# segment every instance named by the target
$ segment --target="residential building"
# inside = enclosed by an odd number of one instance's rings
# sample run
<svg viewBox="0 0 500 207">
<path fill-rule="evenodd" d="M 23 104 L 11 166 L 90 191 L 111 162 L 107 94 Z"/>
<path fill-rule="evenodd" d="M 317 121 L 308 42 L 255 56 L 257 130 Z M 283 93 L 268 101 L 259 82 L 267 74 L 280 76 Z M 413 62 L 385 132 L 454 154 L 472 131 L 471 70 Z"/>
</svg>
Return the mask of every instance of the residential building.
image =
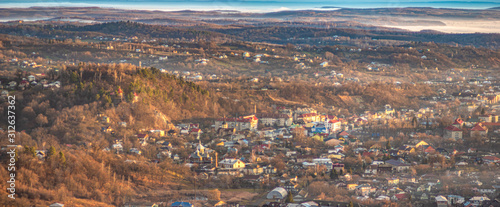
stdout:
<svg viewBox="0 0 500 207">
<path fill-rule="evenodd" d="M 217 130 L 221 128 L 235 128 L 237 132 L 238 131 L 247 130 L 256 130 L 257 128 L 258 122 L 258 118 L 254 115 L 248 115 L 250 116 L 246 116 L 235 118 L 221 118 L 216 120 L 215 123 L 215 130 Z"/>
<path fill-rule="evenodd" d="M 257 114 L 257 116 L 260 122 L 261 123 L 265 126 L 275 126 L 284 127 L 284 126 L 288 127 L 292 125 L 293 120 L 291 116 L 286 114 Z"/>
</svg>

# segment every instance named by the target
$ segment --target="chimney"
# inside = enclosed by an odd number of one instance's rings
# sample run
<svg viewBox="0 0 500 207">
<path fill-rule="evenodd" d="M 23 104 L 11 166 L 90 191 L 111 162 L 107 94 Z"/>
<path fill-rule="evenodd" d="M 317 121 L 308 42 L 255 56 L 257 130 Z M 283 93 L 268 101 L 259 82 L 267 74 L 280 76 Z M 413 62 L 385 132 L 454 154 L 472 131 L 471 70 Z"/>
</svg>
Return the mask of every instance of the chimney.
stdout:
<svg viewBox="0 0 500 207">
<path fill-rule="evenodd" d="M 219 153 L 215 152 L 215 168 L 218 168 L 218 154 Z"/>
</svg>

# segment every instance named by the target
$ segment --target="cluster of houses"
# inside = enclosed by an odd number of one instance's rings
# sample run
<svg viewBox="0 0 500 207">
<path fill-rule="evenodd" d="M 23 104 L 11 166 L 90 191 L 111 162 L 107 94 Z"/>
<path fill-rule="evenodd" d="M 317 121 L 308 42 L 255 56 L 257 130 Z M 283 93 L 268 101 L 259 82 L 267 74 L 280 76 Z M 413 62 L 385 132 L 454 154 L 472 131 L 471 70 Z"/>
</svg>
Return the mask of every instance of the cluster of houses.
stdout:
<svg viewBox="0 0 500 207">
<path fill-rule="evenodd" d="M 24 77 L 17 81 L 15 80 L 10 80 L 6 79 L 0 80 L 0 89 L 3 89 L 1 93 L 2 96 L 6 96 L 9 94 L 9 90 L 23 90 L 34 87 L 43 87 L 43 89 L 57 89 L 61 87 L 61 83 L 60 81 L 56 81 L 50 82 L 46 79 L 42 78 L 39 78 L 45 76 L 44 74 L 36 74 L 36 76 L 34 75 L 29 75 L 25 77 Z"/>
</svg>

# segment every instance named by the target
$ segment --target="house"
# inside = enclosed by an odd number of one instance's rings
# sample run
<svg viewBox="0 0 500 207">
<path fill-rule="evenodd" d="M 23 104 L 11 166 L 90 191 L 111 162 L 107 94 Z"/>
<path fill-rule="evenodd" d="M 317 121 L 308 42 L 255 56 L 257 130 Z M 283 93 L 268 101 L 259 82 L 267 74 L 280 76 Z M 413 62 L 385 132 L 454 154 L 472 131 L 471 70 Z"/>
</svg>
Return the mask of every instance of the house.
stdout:
<svg viewBox="0 0 500 207">
<path fill-rule="evenodd" d="M 210 150 L 209 149 L 204 147 L 201 143 L 201 141 L 200 141 L 197 147 L 195 152 L 192 153 L 189 157 L 189 159 L 191 163 L 206 164 L 211 164 L 213 160 L 209 153 Z"/>
<path fill-rule="evenodd" d="M 464 124 L 464 122 L 461 118 L 457 118 L 452 125 L 458 128 L 462 128 Z"/>
<path fill-rule="evenodd" d="M 419 142 L 414 146 L 417 148 L 421 147 L 421 146 L 425 148 L 427 148 L 425 147 L 430 145 L 428 143 L 424 141 L 421 141 Z"/>
<path fill-rule="evenodd" d="M 190 130 L 189 134 L 199 136 L 204 132 L 200 129 L 198 128 L 194 128 Z"/>
<path fill-rule="evenodd" d="M 2 90 L 1 95 L 3 97 L 7 97 L 9 94 L 10 93 L 6 90 Z"/>
<path fill-rule="evenodd" d="M 258 114 L 257 117 L 258 117 L 260 122 L 265 126 L 277 126 L 281 127 L 285 126 L 288 127 L 292 125 L 293 120 L 291 116 L 286 114 Z"/>
<path fill-rule="evenodd" d="M 261 166 L 257 165 L 248 165 L 243 169 L 243 173 L 247 175 L 259 175 L 263 173 L 263 168 Z"/>
<path fill-rule="evenodd" d="M 478 124 L 474 124 L 476 125 L 470 129 L 470 134 L 471 132 L 470 136 L 486 136 L 487 132 L 488 132 L 488 128 L 487 128 L 480 123 L 476 123 Z"/>
<path fill-rule="evenodd" d="M 116 150 L 118 152 L 122 152 L 123 151 L 123 147 L 121 143 L 117 143 L 112 145 L 112 149 Z"/>
<path fill-rule="evenodd" d="M 485 122 L 492 122 L 492 115 L 479 115 L 478 118 L 480 121 Z"/>
<path fill-rule="evenodd" d="M 147 134 L 138 134 L 136 135 L 139 140 L 143 141 L 147 141 L 149 139 L 149 135 Z"/>
<path fill-rule="evenodd" d="M 171 204 L 171 207 L 194 207 L 193 204 L 192 204 L 188 202 L 175 202 Z"/>
<path fill-rule="evenodd" d="M 323 62 L 319 65 L 322 67 L 327 67 L 328 66 L 328 62 L 324 61 L 326 62 Z"/>
<path fill-rule="evenodd" d="M 457 195 L 448 195 L 448 205 L 449 205 L 453 206 L 457 204 L 461 204 L 465 202 L 465 201 L 464 197 Z"/>
<path fill-rule="evenodd" d="M 410 165 L 402 162 L 398 160 L 388 160 L 384 162 L 392 167 L 392 171 L 395 172 L 399 172 L 406 171 L 410 169 Z M 379 167 L 380 169 L 380 166 Z"/>
<path fill-rule="evenodd" d="M 340 131 L 341 129 L 341 122 L 338 120 L 328 120 L 327 124 L 327 128 L 331 130 L 329 131 L 333 133 Z"/>
<path fill-rule="evenodd" d="M 10 88 L 15 88 L 17 86 L 17 82 L 15 81 L 10 81 L 12 82 L 8 82 L 10 83 L 8 84 Z"/>
<path fill-rule="evenodd" d="M 135 148 L 132 148 L 128 151 L 131 153 L 138 154 L 139 155 L 143 153 L 139 150 L 140 149 Z"/>
<path fill-rule="evenodd" d="M 500 158 L 492 156 L 485 156 L 481 159 L 483 159 L 484 163 L 488 164 L 491 163 L 500 163 Z"/>
<path fill-rule="evenodd" d="M 473 197 L 468 201 L 475 206 L 478 206 L 482 204 L 483 202 L 491 200 L 487 197 L 483 196 L 475 196 Z"/>
<path fill-rule="evenodd" d="M 337 134 L 337 138 L 347 138 L 350 134 L 349 133 L 345 131 L 342 131 Z M 344 140 L 345 142 L 345 139 Z"/>
<path fill-rule="evenodd" d="M 215 130 L 217 130 L 220 128 L 235 128 L 237 132 L 238 131 L 247 130 L 245 129 L 256 130 L 257 128 L 258 122 L 258 118 L 254 115 L 249 115 L 247 116 L 240 117 L 234 118 L 220 118 L 215 121 Z"/>
<path fill-rule="evenodd" d="M 299 202 L 304 201 L 308 195 L 308 192 L 304 190 L 300 190 L 293 198 L 294 201 Z"/>
<path fill-rule="evenodd" d="M 444 196 L 440 195 L 438 196 L 435 197 L 435 198 L 437 205 L 437 207 L 448 207 L 448 201 Z"/>
<path fill-rule="evenodd" d="M 442 136 L 446 139 L 453 139 L 458 140 L 463 138 L 463 132 L 462 130 L 458 128 L 453 125 L 450 125 L 444 129 L 445 131 L 444 136 Z"/>
<path fill-rule="evenodd" d="M 387 184 L 390 185 L 398 185 L 399 183 L 399 179 L 397 178 L 386 178 Z"/>
<path fill-rule="evenodd" d="M 392 200 L 396 201 L 400 201 L 408 199 L 408 194 L 404 193 L 398 193 L 391 197 Z"/>
<path fill-rule="evenodd" d="M 31 82 L 36 80 L 35 76 L 31 75 L 27 77 L 28 81 Z"/>
<path fill-rule="evenodd" d="M 303 113 L 305 114 L 301 114 L 297 116 L 297 120 L 295 121 L 302 121 L 306 123 L 315 122 L 320 121 L 320 116 L 316 113 Z"/>
<path fill-rule="evenodd" d="M 54 203 L 50 205 L 48 206 L 50 207 L 64 207 L 64 204 L 58 203 Z"/>
<path fill-rule="evenodd" d="M 227 158 L 223 160 L 218 164 L 224 168 L 229 169 L 244 169 L 245 167 L 245 163 L 238 159 L 228 158 Z"/>
<path fill-rule="evenodd" d="M 268 198 L 266 199 L 277 199 L 282 200 L 286 198 L 288 194 L 288 192 L 282 187 L 277 187 L 268 193 L 266 197 Z"/>
<path fill-rule="evenodd" d="M 365 168 L 365 172 L 363 173 L 370 175 L 376 175 L 377 173 L 378 165 L 369 165 L 369 166 Z"/>
<path fill-rule="evenodd" d="M 137 202 L 131 202 L 124 205 L 124 207 L 158 207 L 158 204 L 149 202 L 141 201 Z"/>
<path fill-rule="evenodd" d="M 103 127 L 101 128 L 103 132 L 109 133 L 113 131 L 113 128 L 110 126 L 106 126 L 108 127 Z"/>
<path fill-rule="evenodd" d="M 101 118 L 101 122 L 105 123 L 109 123 L 110 122 L 110 118 L 106 116 L 102 116 Z"/>
<path fill-rule="evenodd" d="M 172 155 L 170 151 L 168 150 L 162 150 L 164 151 L 160 151 L 156 156 L 158 159 L 165 158 L 170 158 Z"/>
<path fill-rule="evenodd" d="M 41 160 L 45 159 L 46 155 L 46 150 L 36 150 L 35 152 L 37 157 Z"/>
<path fill-rule="evenodd" d="M 347 190 L 350 191 L 354 191 L 358 185 L 359 184 L 350 183 L 352 184 L 347 184 Z"/>
</svg>

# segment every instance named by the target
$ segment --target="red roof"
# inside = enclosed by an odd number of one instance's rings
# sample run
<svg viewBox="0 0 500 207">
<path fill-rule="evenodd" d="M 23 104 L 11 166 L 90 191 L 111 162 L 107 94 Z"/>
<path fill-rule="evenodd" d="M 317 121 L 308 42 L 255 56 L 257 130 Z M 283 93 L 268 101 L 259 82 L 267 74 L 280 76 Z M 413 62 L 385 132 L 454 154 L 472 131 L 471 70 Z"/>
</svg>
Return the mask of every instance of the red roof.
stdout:
<svg viewBox="0 0 500 207">
<path fill-rule="evenodd" d="M 431 152 L 434 152 L 436 150 L 431 146 L 428 147 L 423 151 L 429 153 Z"/>
<path fill-rule="evenodd" d="M 140 138 L 146 138 L 149 136 L 146 134 L 137 134 L 137 137 Z"/>
<path fill-rule="evenodd" d="M 202 129 L 195 128 L 191 129 L 190 133 L 191 132 L 200 132 L 201 130 Z"/>
<path fill-rule="evenodd" d="M 399 193 L 401 194 L 395 194 L 394 196 L 399 200 L 406 199 L 407 198 L 407 194 L 403 193 Z"/>
<path fill-rule="evenodd" d="M 447 127 L 446 126 L 445 130 L 452 131 L 462 131 L 462 130 L 452 125 L 451 125 Z"/>
<path fill-rule="evenodd" d="M 338 120 L 330 120 L 329 123 L 337 123 L 341 121 Z"/>
<path fill-rule="evenodd" d="M 261 113 L 263 114 L 259 114 L 257 115 L 261 118 L 292 118 L 289 115 L 285 114 L 267 114 Z"/>
<path fill-rule="evenodd" d="M 338 118 L 334 115 L 328 115 L 325 117 L 331 120 L 334 120 Z"/>
<path fill-rule="evenodd" d="M 305 113 L 307 114 L 302 114 L 298 116 L 302 118 L 305 117 L 310 117 L 318 115 L 315 113 Z"/>
<path fill-rule="evenodd" d="M 342 136 L 347 136 L 350 134 L 344 131 L 341 132 L 337 135 Z"/>
<path fill-rule="evenodd" d="M 487 131 L 487 128 L 483 126 L 482 125 L 481 123 L 477 123 L 471 130 L 472 131 Z"/>
<path fill-rule="evenodd" d="M 221 121 L 234 122 L 252 122 L 252 119 L 256 120 L 257 118 L 255 117 L 243 118 L 239 117 L 241 118 L 221 118 L 217 119 L 217 121 Z"/>
<path fill-rule="evenodd" d="M 457 124 L 461 124 L 465 121 L 461 120 L 463 119 L 457 118 L 453 124 L 453 125 Z"/>
<path fill-rule="evenodd" d="M 363 152 L 362 155 L 364 157 L 368 156 L 372 156 L 376 153 L 374 152 Z"/>
<path fill-rule="evenodd" d="M 488 126 L 500 126 L 500 123 L 488 122 L 484 122 L 480 124 L 483 124 L 481 125 Z"/>
<path fill-rule="evenodd" d="M 500 161 L 500 158 L 492 156 L 485 156 L 484 158 L 483 156 L 483 161 L 484 159 L 496 161 Z"/>
</svg>

